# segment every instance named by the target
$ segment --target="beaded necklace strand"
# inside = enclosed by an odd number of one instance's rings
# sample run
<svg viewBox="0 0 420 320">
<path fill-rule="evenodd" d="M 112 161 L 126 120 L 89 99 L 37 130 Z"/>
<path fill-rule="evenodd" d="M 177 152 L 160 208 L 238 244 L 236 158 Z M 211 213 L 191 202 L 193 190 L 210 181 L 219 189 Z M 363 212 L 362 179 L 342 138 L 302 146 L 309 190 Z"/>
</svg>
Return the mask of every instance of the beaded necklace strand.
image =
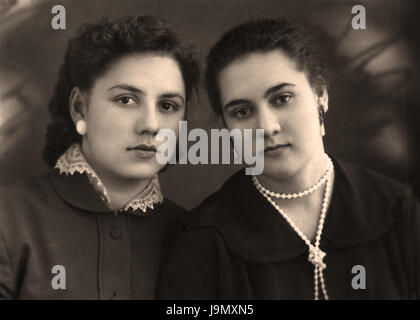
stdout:
<svg viewBox="0 0 420 320">
<path fill-rule="evenodd" d="M 253 182 L 258 191 L 259 191 L 284 218 L 309 248 L 308 260 L 314 265 L 314 299 L 319 301 L 319 284 L 320 282 L 322 292 L 325 299 L 329 299 L 324 279 L 323 270 L 327 267 L 323 260 L 326 255 L 319 247 L 324 224 L 332 185 L 332 179 L 333 165 L 331 159 L 326 155 L 328 163 L 327 170 L 317 183 L 304 191 L 298 193 L 286 194 L 281 194 L 273 192 L 263 187 L 255 176 L 252 177 Z M 281 208 L 275 202 L 272 197 L 286 199 L 294 199 L 306 196 L 312 193 L 325 183 L 326 184 L 322 203 L 321 214 L 319 220 L 315 242 L 313 245 L 309 240 Z"/>
</svg>

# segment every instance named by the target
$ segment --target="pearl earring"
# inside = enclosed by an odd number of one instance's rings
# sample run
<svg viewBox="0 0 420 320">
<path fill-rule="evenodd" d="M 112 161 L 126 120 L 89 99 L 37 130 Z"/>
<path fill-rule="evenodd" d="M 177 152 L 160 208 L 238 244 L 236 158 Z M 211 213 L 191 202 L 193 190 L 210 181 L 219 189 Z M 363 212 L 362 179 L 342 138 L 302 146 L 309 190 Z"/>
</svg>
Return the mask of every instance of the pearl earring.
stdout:
<svg viewBox="0 0 420 320">
<path fill-rule="evenodd" d="M 79 120 L 78 122 L 77 120 L 76 126 L 76 130 L 79 134 L 83 136 L 84 135 L 86 134 L 87 130 L 87 126 L 85 121 L 83 120 Z"/>
</svg>

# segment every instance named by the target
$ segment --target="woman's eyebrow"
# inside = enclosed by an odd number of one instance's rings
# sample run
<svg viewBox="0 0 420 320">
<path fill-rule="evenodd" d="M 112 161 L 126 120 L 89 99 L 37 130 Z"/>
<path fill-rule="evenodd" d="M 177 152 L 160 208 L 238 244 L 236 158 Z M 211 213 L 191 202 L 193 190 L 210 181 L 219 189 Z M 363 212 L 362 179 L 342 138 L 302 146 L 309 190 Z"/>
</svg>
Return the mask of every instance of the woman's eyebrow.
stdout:
<svg viewBox="0 0 420 320">
<path fill-rule="evenodd" d="M 244 104 L 249 103 L 249 100 L 243 99 L 235 99 L 237 100 L 233 100 L 227 103 L 223 108 L 226 109 L 234 107 L 234 106 Z"/>
<path fill-rule="evenodd" d="M 134 87 L 130 85 L 124 84 L 118 84 L 120 85 L 116 85 L 108 89 L 108 91 L 109 91 L 116 88 L 122 89 L 133 92 L 143 95 L 145 95 L 144 91 L 138 88 Z"/>
<path fill-rule="evenodd" d="M 264 98 L 266 98 L 276 91 L 280 90 L 285 87 L 290 86 L 296 86 L 295 84 L 289 83 L 282 83 L 269 88 L 264 94 Z M 230 108 L 234 106 L 242 104 L 249 103 L 249 101 L 245 99 L 236 99 L 227 103 L 223 108 L 225 109 Z"/>
<path fill-rule="evenodd" d="M 264 98 L 266 98 L 275 92 L 276 92 L 282 89 L 287 86 L 296 86 L 295 84 L 289 83 L 282 83 L 277 85 L 276 85 L 268 89 L 264 94 Z"/>
<path fill-rule="evenodd" d="M 180 94 L 176 92 L 169 92 L 167 93 L 161 94 L 160 97 L 163 98 L 168 99 L 173 98 L 177 98 L 181 99 L 184 104 L 185 102 L 184 97 Z"/>
</svg>

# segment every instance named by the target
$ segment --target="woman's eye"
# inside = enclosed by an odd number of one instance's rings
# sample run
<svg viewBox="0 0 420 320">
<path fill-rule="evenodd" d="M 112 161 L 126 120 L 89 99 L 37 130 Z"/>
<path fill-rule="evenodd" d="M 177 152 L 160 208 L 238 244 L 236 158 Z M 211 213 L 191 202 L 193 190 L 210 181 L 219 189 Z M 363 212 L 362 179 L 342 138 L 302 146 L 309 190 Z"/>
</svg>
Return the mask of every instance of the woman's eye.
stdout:
<svg viewBox="0 0 420 320">
<path fill-rule="evenodd" d="M 137 103 L 137 101 L 131 97 L 125 96 L 121 97 L 116 98 L 116 101 L 123 105 L 132 105 Z"/>
<path fill-rule="evenodd" d="M 281 95 L 275 96 L 273 100 L 272 101 L 274 104 L 279 105 L 286 104 L 292 97 L 291 95 L 287 94 L 288 95 L 283 94 Z"/>
<path fill-rule="evenodd" d="M 234 109 L 233 115 L 234 117 L 239 118 L 243 118 L 247 117 L 250 114 L 251 110 L 247 107 L 242 107 L 235 110 Z"/>
<path fill-rule="evenodd" d="M 173 112 L 177 110 L 178 109 L 176 105 L 176 104 L 169 102 L 162 102 L 160 105 L 160 110 L 167 113 L 169 112 Z"/>
</svg>

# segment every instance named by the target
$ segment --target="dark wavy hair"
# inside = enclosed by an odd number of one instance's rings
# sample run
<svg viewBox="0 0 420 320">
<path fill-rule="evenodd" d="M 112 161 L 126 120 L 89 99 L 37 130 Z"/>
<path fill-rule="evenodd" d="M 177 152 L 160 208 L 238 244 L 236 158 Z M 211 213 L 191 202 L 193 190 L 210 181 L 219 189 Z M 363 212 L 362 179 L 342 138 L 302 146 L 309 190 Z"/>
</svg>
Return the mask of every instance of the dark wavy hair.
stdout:
<svg viewBox="0 0 420 320">
<path fill-rule="evenodd" d="M 315 32 L 310 32 L 304 26 L 286 19 L 261 19 L 259 20 L 252 20 L 239 25 L 225 32 L 219 40 L 211 49 L 207 59 L 207 66 L 205 74 L 206 87 L 212 108 L 218 115 L 222 115 L 218 77 L 221 71 L 236 59 L 239 59 L 249 54 L 259 52 L 265 52 L 280 49 L 296 63 L 298 69 L 305 72 L 311 85 L 316 88 L 320 85 L 327 85 L 329 74 L 325 60 L 325 56 L 319 45 L 319 41 Z"/>
<path fill-rule="evenodd" d="M 43 158 L 50 166 L 54 166 L 58 158 L 71 145 L 76 142 L 81 142 L 81 136 L 77 134 L 75 127 L 70 115 L 69 106 L 69 99 L 71 91 L 74 87 L 79 87 L 82 91 L 91 89 L 96 79 L 105 73 L 113 62 L 126 55 L 136 53 L 149 53 L 153 52 L 166 54 L 174 58 L 179 64 L 185 85 L 187 102 L 190 101 L 192 91 L 196 91 L 199 78 L 199 66 L 197 61 L 194 57 L 194 52 L 191 45 L 185 45 L 181 42 L 181 38 L 172 31 L 162 21 L 152 16 L 133 16 L 118 18 L 102 18 L 95 24 L 88 23 L 81 26 L 74 37 L 69 40 L 64 62 L 59 71 L 58 80 L 55 86 L 53 95 L 49 103 L 49 109 L 52 119 L 47 128 L 46 143 L 43 153 Z"/>
</svg>

